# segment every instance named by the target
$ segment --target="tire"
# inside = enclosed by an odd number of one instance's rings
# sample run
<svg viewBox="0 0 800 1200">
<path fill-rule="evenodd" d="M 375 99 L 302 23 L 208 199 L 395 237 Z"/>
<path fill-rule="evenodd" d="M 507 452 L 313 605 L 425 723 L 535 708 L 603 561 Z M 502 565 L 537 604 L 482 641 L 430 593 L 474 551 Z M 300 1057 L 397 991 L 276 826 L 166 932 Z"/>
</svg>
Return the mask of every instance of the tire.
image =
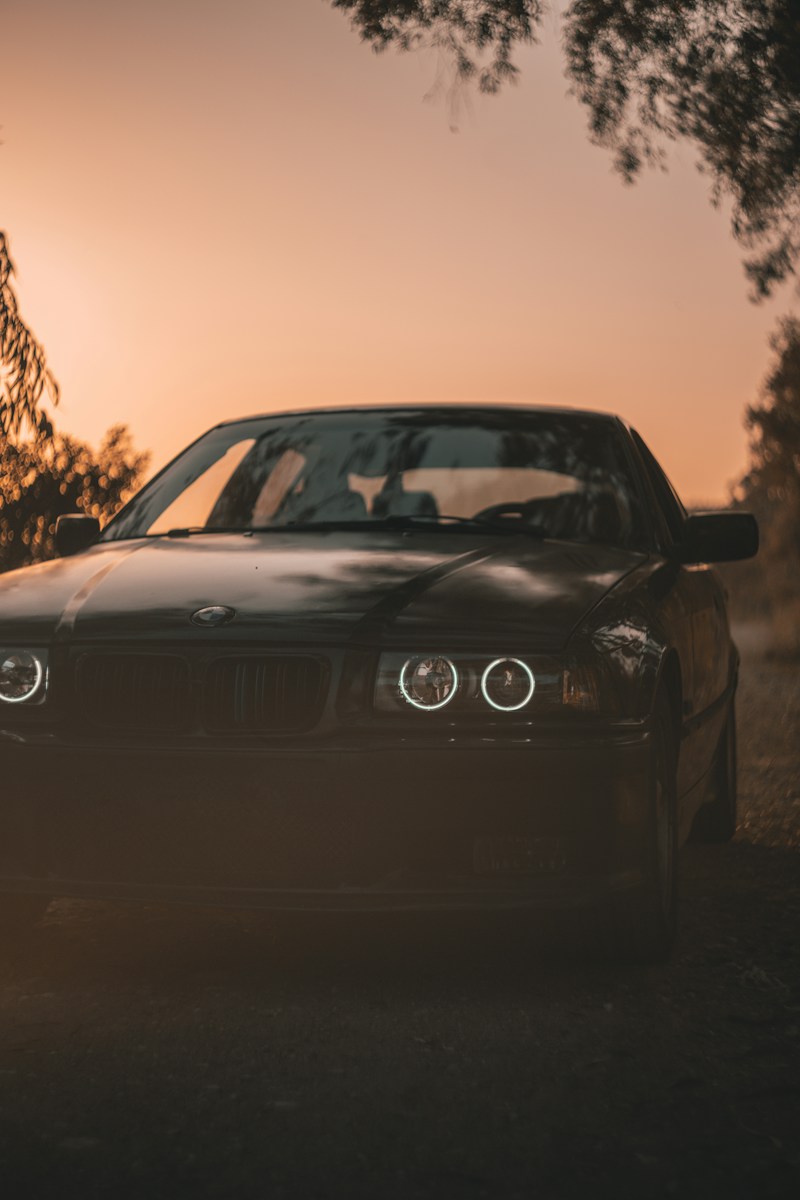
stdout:
<svg viewBox="0 0 800 1200">
<path fill-rule="evenodd" d="M 35 894 L 12 893 L 14 894 L 0 894 L 0 941 L 7 944 L 30 933 L 41 920 L 51 901 L 51 897 Z"/>
<path fill-rule="evenodd" d="M 653 746 L 653 766 L 649 789 L 649 802 L 642 849 L 642 885 L 618 895 L 613 900 L 608 922 L 608 951 L 614 960 L 640 964 L 665 962 L 671 954 L 677 930 L 678 886 L 677 860 L 678 848 L 677 825 L 677 760 L 673 716 L 666 696 L 660 696 L 654 711 Z"/>
<path fill-rule="evenodd" d="M 736 832 L 737 822 L 737 749 L 735 708 L 732 700 L 726 723 L 720 741 L 713 769 L 713 799 L 698 811 L 692 831 L 692 840 L 709 844 L 722 844 L 730 841 Z"/>
</svg>

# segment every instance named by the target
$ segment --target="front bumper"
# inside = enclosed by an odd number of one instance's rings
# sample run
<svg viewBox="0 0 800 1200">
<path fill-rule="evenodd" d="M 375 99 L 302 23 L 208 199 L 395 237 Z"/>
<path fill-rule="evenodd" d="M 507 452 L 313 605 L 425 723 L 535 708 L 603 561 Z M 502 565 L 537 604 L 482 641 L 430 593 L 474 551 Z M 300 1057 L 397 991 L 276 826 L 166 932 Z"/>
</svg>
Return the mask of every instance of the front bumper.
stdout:
<svg viewBox="0 0 800 1200">
<path fill-rule="evenodd" d="M 322 744 L 274 747 L 198 748 L 67 745 L 51 739 L 0 740 L 0 889 L 77 896 L 145 899 L 297 909 L 474 909 L 584 906 L 599 902 L 612 891 L 639 883 L 650 766 L 649 733 L 642 728 L 620 732 L 575 733 L 511 743 L 463 739 L 444 743 L 330 739 Z M 476 848 L 495 838 L 523 838 L 533 852 L 524 869 L 517 863 L 487 867 Z"/>
</svg>

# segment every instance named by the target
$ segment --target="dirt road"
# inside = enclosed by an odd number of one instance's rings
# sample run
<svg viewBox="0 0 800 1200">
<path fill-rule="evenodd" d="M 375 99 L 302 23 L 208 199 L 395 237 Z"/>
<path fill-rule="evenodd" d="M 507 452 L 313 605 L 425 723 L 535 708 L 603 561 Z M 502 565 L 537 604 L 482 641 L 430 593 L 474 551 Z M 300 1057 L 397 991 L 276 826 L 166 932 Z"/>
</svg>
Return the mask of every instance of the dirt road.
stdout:
<svg viewBox="0 0 800 1200">
<path fill-rule="evenodd" d="M 30 945 L 0 961 L 0 1187 L 6 1197 L 245 1197 L 496 1198 L 605 1197 L 795 1197 L 800 1189 L 800 667 L 766 663 L 749 636 L 740 695 L 741 828 L 731 847 L 688 847 L 682 859 L 682 938 L 671 966 L 644 970 L 582 965 L 559 954 L 557 933 L 532 938 L 465 921 L 299 920 L 60 902 Z"/>
</svg>

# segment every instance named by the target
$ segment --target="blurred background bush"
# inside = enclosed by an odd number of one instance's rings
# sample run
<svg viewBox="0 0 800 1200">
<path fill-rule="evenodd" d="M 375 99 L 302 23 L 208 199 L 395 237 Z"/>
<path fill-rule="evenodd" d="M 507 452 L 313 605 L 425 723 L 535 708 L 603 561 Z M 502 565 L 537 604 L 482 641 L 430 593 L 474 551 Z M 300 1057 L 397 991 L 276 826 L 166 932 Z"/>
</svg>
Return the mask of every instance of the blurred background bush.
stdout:
<svg viewBox="0 0 800 1200">
<path fill-rule="evenodd" d="M 139 486 L 149 461 L 149 454 L 135 451 L 128 429 L 123 424 L 108 430 L 97 452 L 86 444 L 55 430 L 48 439 L 32 439 L 15 445 L 0 437 L 0 571 L 6 571 L 53 557 L 55 524 L 59 514 L 81 512 L 98 517 L 104 525 Z"/>
<path fill-rule="evenodd" d="M 800 320 L 791 316 L 782 320 L 770 342 L 774 357 L 756 403 L 747 409 L 746 423 L 750 433 L 750 468 L 733 492 L 732 505 L 754 512 L 760 523 L 761 547 L 758 557 L 745 563 L 724 565 L 722 572 L 730 591 L 734 619 L 768 623 L 768 652 L 781 656 L 800 657 Z"/>
<path fill-rule="evenodd" d="M 14 286 L 15 267 L 10 255 L 6 235 L 0 230 L 0 573 L 53 557 L 56 519 L 63 513 L 84 512 L 106 522 L 140 485 L 150 457 L 135 450 L 127 428 L 120 424 L 108 430 L 98 451 L 56 430 L 45 403 L 57 407 L 60 389 L 47 363 L 45 350 L 21 316 Z"/>
</svg>

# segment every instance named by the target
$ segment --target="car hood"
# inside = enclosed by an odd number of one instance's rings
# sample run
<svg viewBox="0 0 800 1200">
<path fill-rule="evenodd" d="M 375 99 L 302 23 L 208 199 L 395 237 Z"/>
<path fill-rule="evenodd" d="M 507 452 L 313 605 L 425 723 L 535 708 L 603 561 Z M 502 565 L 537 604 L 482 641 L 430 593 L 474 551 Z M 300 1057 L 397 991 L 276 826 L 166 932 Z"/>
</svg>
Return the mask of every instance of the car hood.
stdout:
<svg viewBox="0 0 800 1200">
<path fill-rule="evenodd" d="M 611 548 L 517 537 L 417 531 L 410 533 L 292 533 L 244 535 L 203 535 L 180 539 L 161 538 L 101 544 L 82 554 L 0 577 L 0 629 L 9 641 L 115 641 L 204 639 L 210 644 L 248 640 L 313 643 L 368 642 L 404 643 L 447 635 L 448 645 L 488 643 L 539 649 L 561 648 L 578 622 L 616 583 L 644 559 L 643 555 Z M 200 629 L 190 621 L 193 611 L 212 604 L 235 608 L 235 619 L 221 628 Z"/>
</svg>

